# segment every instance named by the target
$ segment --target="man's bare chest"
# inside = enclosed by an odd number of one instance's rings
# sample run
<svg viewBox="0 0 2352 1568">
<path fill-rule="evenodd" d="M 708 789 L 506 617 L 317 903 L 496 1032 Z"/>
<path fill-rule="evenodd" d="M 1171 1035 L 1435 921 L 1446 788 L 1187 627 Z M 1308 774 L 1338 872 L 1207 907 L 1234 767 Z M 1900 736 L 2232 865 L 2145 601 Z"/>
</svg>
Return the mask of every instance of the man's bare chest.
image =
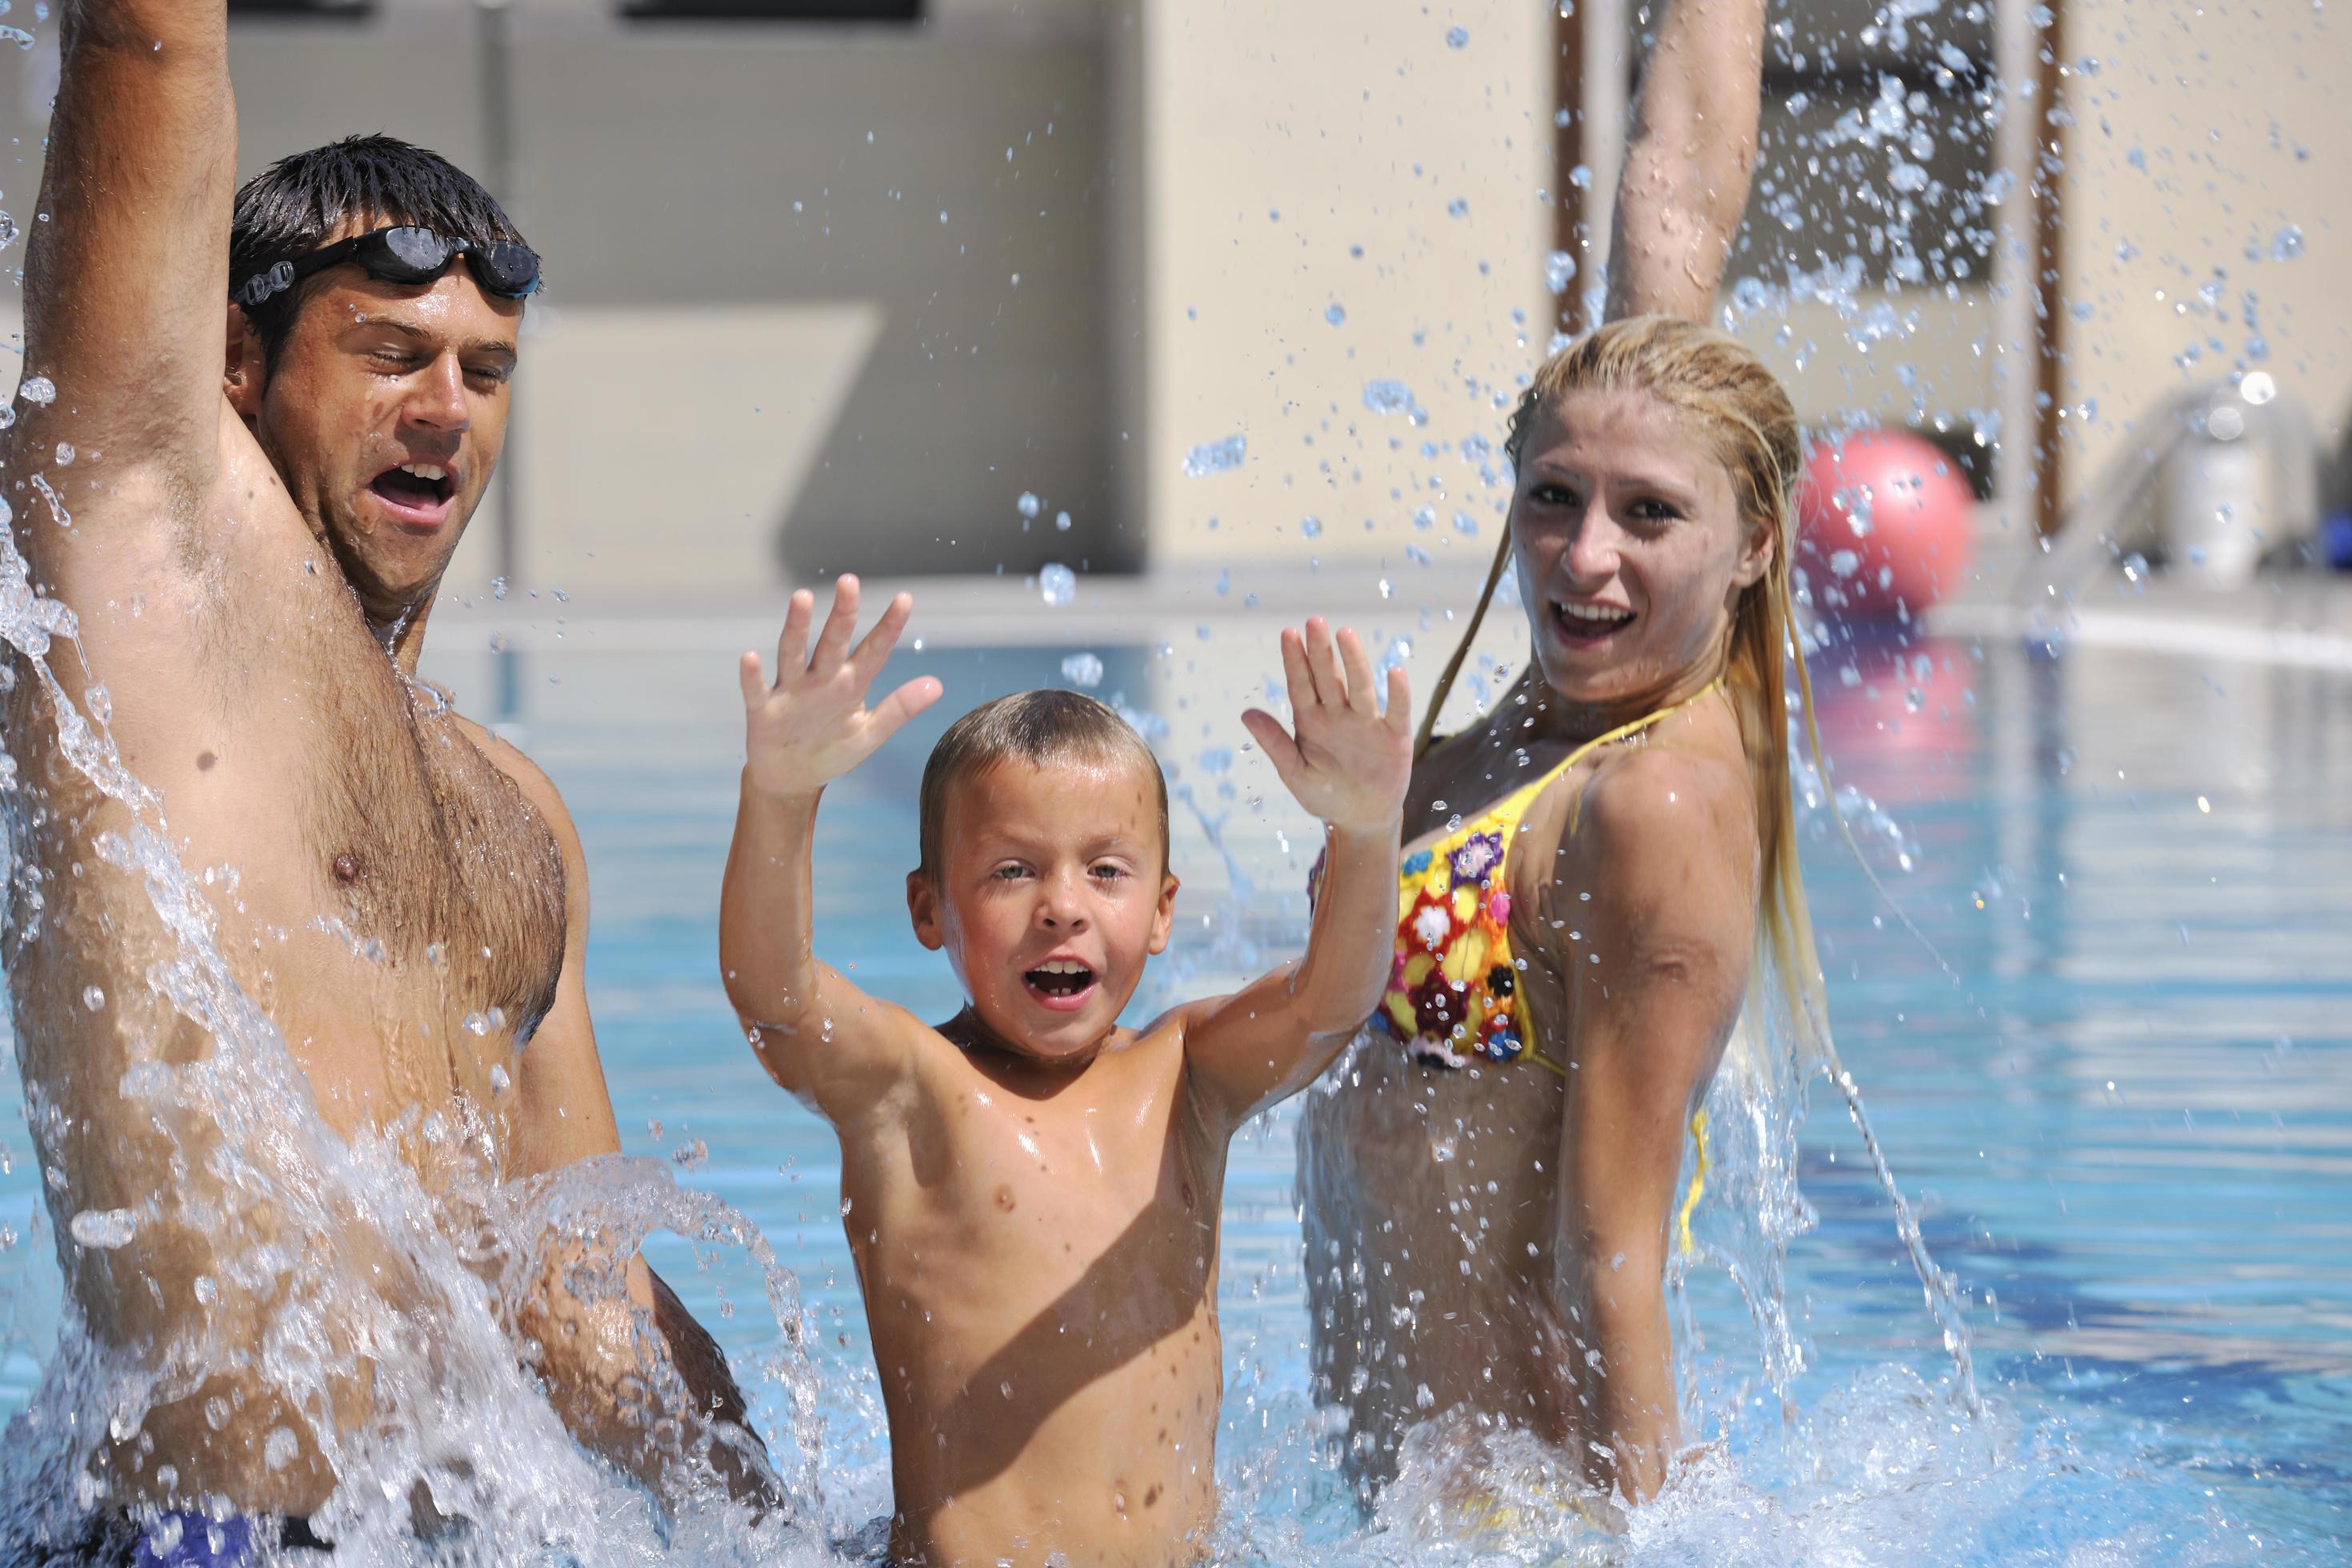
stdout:
<svg viewBox="0 0 2352 1568">
<path fill-rule="evenodd" d="M 436 689 L 394 678 L 377 686 L 340 694 L 319 725 L 322 742 L 308 752 L 281 870 L 284 896 L 316 907 L 308 923 L 343 942 L 362 959 L 464 1004 L 475 1032 L 528 1035 L 551 1006 L 565 946 L 565 871 L 551 827 L 509 777 L 488 759 Z"/>
</svg>

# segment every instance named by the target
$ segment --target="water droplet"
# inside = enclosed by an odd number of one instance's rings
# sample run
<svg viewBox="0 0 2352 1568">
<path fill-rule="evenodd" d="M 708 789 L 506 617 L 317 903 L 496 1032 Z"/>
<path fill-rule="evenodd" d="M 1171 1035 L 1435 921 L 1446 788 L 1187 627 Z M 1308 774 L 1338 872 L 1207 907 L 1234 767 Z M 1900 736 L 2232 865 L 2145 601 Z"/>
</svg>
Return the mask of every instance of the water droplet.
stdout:
<svg viewBox="0 0 2352 1568">
<path fill-rule="evenodd" d="M 1366 408 L 1376 413 L 1403 413 L 1415 426 L 1426 424 L 1429 416 L 1419 405 L 1412 391 L 1401 381 L 1384 378 L 1369 382 L 1363 389 L 1362 401 Z"/>
<path fill-rule="evenodd" d="M 1071 515 L 1066 510 L 1055 512 L 1055 526 L 1057 531 L 1068 531 L 1073 526 Z"/>
<path fill-rule="evenodd" d="M 265 1441 L 264 1458 L 267 1468 L 272 1471 L 282 1469 L 294 1459 L 299 1450 L 299 1441 L 292 1430 L 284 1426 L 278 1426 L 270 1431 Z"/>
<path fill-rule="evenodd" d="M 2305 237 L 2298 225 L 2289 224 L 2279 230 L 2273 238 L 2271 248 L 2271 259 L 2282 261 L 2298 258 L 2304 253 Z"/>
<path fill-rule="evenodd" d="M 508 596 L 509 589 L 508 580 L 504 575 L 493 576 L 489 585 L 490 595 L 494 600 L 502 601 Z"/>
<path fill-rule="evenodd" d="M 18 397 L 26 402 L 41 405 L 47 405 L 55 401 L 57 392 L 54 383 L 46 375 L 35 375 L 25 379 L 18 390 Z"/>
<path fill-rule="evenodd" d="M 1306 538 L 1310 540 L 1319 538 L 1324 529 L 1319 518 L 1312 515 L 1303 517 L 1299 525 L 1301 533 Z"/>
<path fill-rule="evenodd" d="M 1217 441 L 1197 445 L 1189 451 L 1182 462 L 1182 473 L 1189 478 L 1198 478 L 1235 469 L 1243 464 L 1246 450 L 1246 437 L 1236 434 Z"/>
<path fill-rule="evenodd" d="M 108 1210 L 87 1209 L 77 1213 L 69 1221 L 69 1231 L 76 1244 L 87 1248 L 100 1249 L 117 1249 L 131 1241 L 136 1230 L 135 1217 L 129 1208 Z"/>
<path fill-rule="evenodd" d="M 1076 574 L 1069 568 L 1059 563 L 1049 563 L 1039 570 L 1038 582 L 1042 598 L 1046 605 L 1058 606 L 1069 604 L 1075 596 L 1076 583 Z"/>
<path fill-rule="evenodd" d="M 1555 296 L 1564 293 L 1577 274 L 1577 267 L 1573 256 L 1566 250 L 1553 250 L 1547 256 L 1545 276 L 1547 289 Z"/>
<path fill-rule="evenodd" d="M 4 249 L 14 244 L 20 236 L 20 230 L 12 216 L 4 210 L 0 210 L 0 249 Z"/>
<path fill-rule="evenodd" d="M 488 1076 L 490 1086 L 495 1093 L 504 1093 L 511 1084 L 510 1076 L 502 1066 L 493 1064 Z"/>
<path fill-rule="evenodd" d="M 205 1418 L 208 1426 L 215 1432 L 225 1430 L 230 1421 L 232 1413 L 229 1403 L 225 1396 L 215 1395 L 206 1399 L 204 1407 Z"/>
<path fill-rule="evenodd" d="M 488 639 L 488 647 L 493 653 L 501 652 L 506 648 L 506 638 L 503 633 L 494 631 Z"/>
<path fill-rule="evenodd" d="M 1459 218 L 1467 216 L 1468 205 L 1466 198 L 1457 196 L 1449 202 L 1445 210 L 1449 216 Z"/>
<path fill-rule="evenodd" d="M 1348 316 L 1343 307 L 1336 302 L 1328 305 L 1324 312 L 1324 318 L 1328 324 L 1335 326 L 1343 325 Z"/>
<path fill-rule="evenodd" d="M 1465 536 L 1475 536 L 1477 531 L 1477 524 L 1475 520 L 1469 512 L 1458 510 L 1454 513 L 1451 521 L 1454 531 Z"/>
<path fill-rule="evenodd" d="M 1024 491 L 1016 499 L 1016 510 L 1023 518 L 1033 520 L 1040 515 L 1043 504 L 1041 499 L 1034 493 Z"/>
<path fill-rule="evenodd" d="M 85 988 L 82 994 L 82 1000 L 85 1006 L 89 1012 L 96 1013 L 102 1010 L 106 1002 L 106 996 L 103 989 L 95 984 Z"/>
<path fill-rule="evenodd" d="M 489 1021 L 484 1014 L 478 1011 L 467 1014 L 462 1021 L 462 1027 L 467 1032 L 478 1037 L 486 1035 L 489 1027 Z"/>
<path fill-rule="evenodd" d="M 71 466 L 76 460 L 78 455 L 76 447 L 69 443 L 59 442 L 55 448 L 55 459 L 58 466 L 62 467 Z"/>
<path fill-rule="evenodd" d="M 1445 35 L 1445 42 L 1448 48 L 1454 50 L 1460 50 L 1465 47 L 1469 40 L 1469 35 L 1466 28 L 1460 26 L 1450 26 Z"/>
<path fill-rule="evenodd" d="M 1062 674 L 1072 685 L 1083 689 L 1092 689 L 1099 685 L 1105 675 L 1105 667 L 1102 660 L 1092 652 L 1081 652 L 1066 657 L 1061 666 Z"/>
</svg>

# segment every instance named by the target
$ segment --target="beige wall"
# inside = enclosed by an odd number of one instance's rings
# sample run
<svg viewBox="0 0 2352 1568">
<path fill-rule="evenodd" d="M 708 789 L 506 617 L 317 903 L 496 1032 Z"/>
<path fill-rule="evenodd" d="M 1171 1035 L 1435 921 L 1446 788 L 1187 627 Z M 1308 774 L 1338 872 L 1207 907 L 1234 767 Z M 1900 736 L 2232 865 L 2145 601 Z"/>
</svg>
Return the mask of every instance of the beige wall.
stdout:
<svg viewBox="0 0 2352 1568">
<path fill-rule="evenodd" d="M 1463 441 L 1498 441 L 1506 401 L 1542 353 L 1556 307 L 1540 277 L 1553 235 L 1549 5 L 1488 0 L 1429 10 L 1414 0 L 938 0 L 927 28 L 622 27 L 601 0 L 519 0 L 517 211 L 550 258 L 549 309 L 536 312 L 516 451 L 525 578 L 618 609 L 639 598 L 769 593 L 792 570 L 1030 570 L 1045 559 L 1194 571 L 1312 556 L 1411 591 L 1417 551 L 1441 569 L 1484 554 L 1497 522 L 1501 465 L 1464 460 Z M 2070 78 L 2065 256 L 2068 321 L 2069 482 L 2079 489 L 2154 399 L 2244 356 L 2251 291 L 2273 374 L 2337 428 L 2352 401 L 2352 314 L 2335 290 L 2352 272 L 2339 84 L 2352 79 L 2343 24 L 2306 7 L 2073 1 L 2066 8 Z M 482 164 L 474 13 L 459 0 L 388 0 L 370 25 L 238 26 L 234 48 L 247 167 L 353 128 L 391 130 Z M 1927 418 L 1998 409 L 2019 434 L 2018 305 L 1981 280 L 1774 311 L 1740 328 L 1786 376 L 1806 417 Z M 0 163 L 0 207 L 29 208 L 52 54 L 43 47 L 0 65 L 16 144 Z M 1791 37 L 1810 52 L 1859 37 L 1872 6 L 1796 0 Z M 1237 434 L 1249 442 L 1240 470 L 1198 479 L 1181 472 L 1188 449 Z M 1365 385 L 1383 378 L 1410 387 L 1428 423 L 1365 408 Z M 488 581 L 494 515 L 487 512 L 453 582 L 467 592 Z M 1595 191 L 1611 187 L 1610 138 L 1594 136 Z M 1047 504 L 1025 535 L 1013 500 L 1026 489 Z M 2269 258 L 2288 224 L 2303 232 L 2299 259 Z M 1625 0 L 1587 0 L 1587 11 L 1626 21 Z M 2031 47 L 2004 60 L 2013 84 L 2031 75 Z"/>
<path fill-rule="evenodd" d="M 2134 437 L 2136 422 L 2173 392 L 2261 363 L 2336 437 L 2352 410 L 2352 167 L 2347 167 L 2347 134 L 2352 124 L 2352 23 L 2332 7 L 2229 0 L 2198 5 L 2147 4 L 2145 0 L 2071 0 L 2064 10 L 2068 60 L 2096 63 L 2069 79 L 2064 265 L 2067 302 L 2088 318 L 2066 323 L 2067 492 L 2079 493 L 2103 462 Z M 2301 228 L 2302 255 L 2277 260 L 2272 247 L 2288 225 Z M 2267 340 L 2268 358 L 2256 362 L 2248 345 L 2256 335 Z"/>
<path fill-rule="evenodd" d="M 1551 184 L 1549 7 L 1504 0 L 1428 8 L 1415 0 L 1143 0 L 1147 153 L 1148 489 L 1153 562 L 1208 565 L 1270 557 L 1384 560 L 1409 571 L 1403 549 L 1482 552 L 1493 541 L 1499 496 L 1455 451 L 1424 458 L 1422 443 L 1501 438 L 1499 408 L 1542 353 L 1552 304 L 1540 276 L 1553 218 L 1538 194 Z M 1249 444 L 1240 470 L 1188 479 L 1181 467 L 1191 447 L 1240 434 Z M 1364 407 L 1365 384 L 1384 377 L 1409 385 L 1430 417 L 1424 427 Z M 1481 539 L 1459 540 L 1447 521 L 1459 509 L 1475 517 Z M 1437 510 L 1438 526 L 1420 534 L 1410 521 L 1422 506 Z M 1448 48 L 1445 33 L 1457 24 L 1470 34 L 1465 49 Z M 1302 541 L 1301 518 L 1320 517 L 1322 537 Z M 1347 312 L 1343 325 L 1324 320 L 1333 303 Z"/>
</svg>

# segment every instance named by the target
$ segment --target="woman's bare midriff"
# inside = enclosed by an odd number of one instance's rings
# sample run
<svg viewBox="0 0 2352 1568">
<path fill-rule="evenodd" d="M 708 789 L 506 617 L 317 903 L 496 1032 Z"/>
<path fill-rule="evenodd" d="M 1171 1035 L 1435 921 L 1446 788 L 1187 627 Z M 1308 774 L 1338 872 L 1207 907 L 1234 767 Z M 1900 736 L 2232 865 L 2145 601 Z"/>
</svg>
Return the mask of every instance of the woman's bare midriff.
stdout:
<svg viewBox="0 0 2352 1568">
<path fill-rule="evenodd" d="M 1546 1178 L 1558 1150 L 1564 1086 L 1556 1075 L 1526 1062 L 1449 1069 L 1412 1061 L 1384 1032 L 1369 1031 L 1305 1100 L 1299 1136 L 1308 1309 L 1317 1328 L 1314 1371 L 1322 1395 L 1349 1414 L 1348 1468 L 1360 1484 L 1392 1479 L 1400 1438 L 1414 1424 L 1463 1409 L 1564 1444 L 1573 1437 L 1574 1394 L 1549 1306 L 1556 1185 Z"/>
</svg>

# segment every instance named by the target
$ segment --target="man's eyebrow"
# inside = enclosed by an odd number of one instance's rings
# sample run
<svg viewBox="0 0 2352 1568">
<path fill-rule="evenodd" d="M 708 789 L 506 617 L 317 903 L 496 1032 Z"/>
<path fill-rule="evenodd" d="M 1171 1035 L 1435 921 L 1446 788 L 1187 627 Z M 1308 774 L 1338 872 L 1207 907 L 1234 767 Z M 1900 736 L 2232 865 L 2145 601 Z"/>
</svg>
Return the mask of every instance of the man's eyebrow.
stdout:
<svg viewBox="0 0 2352 1568">
<path fill-rule="evenodd" d="M 435 344 L 442 341 L 436 334 L 422 327 L 392 316 L 370 313 L 354 321 L 355 326 L 372 326 L 390 329 L 411 340 L 421 343 Z M 458 345 L 460 352 L 501 353 L 509 359 L 520 357 L 516 344 L 502 339 L 484 338 Z"/>
</svg>

